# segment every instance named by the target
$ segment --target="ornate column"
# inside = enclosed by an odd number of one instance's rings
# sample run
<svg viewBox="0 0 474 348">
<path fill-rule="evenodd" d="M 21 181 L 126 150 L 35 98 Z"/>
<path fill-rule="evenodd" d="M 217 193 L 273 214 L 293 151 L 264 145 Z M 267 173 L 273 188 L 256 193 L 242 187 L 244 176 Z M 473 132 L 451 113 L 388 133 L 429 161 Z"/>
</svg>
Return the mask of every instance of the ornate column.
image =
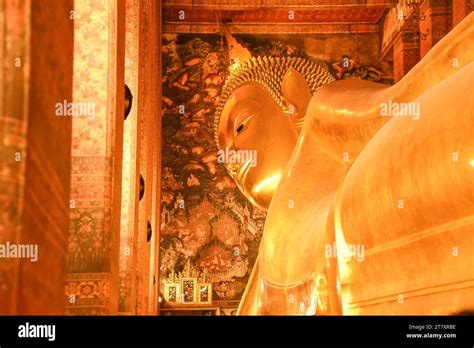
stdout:
<svg viewBox="0 0 474 348">
<path fill-rule="evenodd" d="M 124 125 L 123 168 L 121 245 L 120 246 L 120 301 L 119 310 L 120 314 L 129 315 L 137 314 L 142 315 L 157 313 L 158 294 L 158 278 L 157 274 L 158 262 L 160 195 L 161 163 L 161 83 L 160 28 L 161 22 L 159 13 L 161 4 L 151 0 L 127 0 L 125 80 L 133 95 L 132 109 Z M 140 185 L 144 194 L 140 200 Z M 143 181 L 141 186 L 140 177 Z"/>
<path fill-rule="evenodd" d="M 45 7 L 41 0 L 0 0 L 0 59 L 2 63 L 0 76 L 0 243 L 3 247 L 8 243 L 14 247 L 23 246 L 30 248 L 30 258 L 13 258 L 3 255 L 0 259 L 0 314 L 21 315 L 60 315 L 64 313 L 64 303 L 62 297 L 64 290 L 66 267 L 70 174 L 71 117 L 58 117 L 56 105 L 72 98 L 73 23 L 70 19 L 70 12 L 73 8 L 73 0 L 54 2 Z"/>
<path fill-rule="evenodd" d="M 139 5 L 139 45 L 138 50 L 140 59 L 138 65 L 138 123 L 139 151 L 137 155 L 138 161 L 137 168 L 145 183 L 143 199 L 139 202 L 138 225 L 138 233 L 136 243 L 137 263 L 135 268 L 137 283 L 136 314 L 142 315 L 151 314 L 156 314 L 157 310 L 156 306 L 158 295 L 158 276 L 157 265 L 158 259 L 159 227 L 161 167 L 161 95 L 160 91 L 161 85 L 160 73 L 161 69 L 159 56 L 160 24 L 161 20 L 159 13 L 161 4 L 153 0 L 140 0 Z"/>
<path fill-rule="evenodd" d="M 26 106 L 28 92 L 27 87 L 29 72 L 25 67 L 29 61 L 29 53 L 30 47 L 27 34 L 31 28 L 28 19 L 30 9 L 29 1 L 10 1 L 0 2 L 0 58 L 3 63 L 2 67 L 0 95 L 1 139 L 0 148 L 2 157 L 0 163 L 1 186 L 0 207 L 1 218 L 0 223 L 0 243 L 13 242 L 19 242 L 22 228 L 21 219 L 23 210 L 26 162 L 20 158 L 26 156 L 28 110 Z M 15 314 L 17 310 L 18 274 L 20 266 L 18 259 L 1 259 L 0 264 L 0 314 Z M 23 67 L 14 65 L 23 62 Z"/>
<path fill-rule="evenodd" d="M 419 27 L 420 33 L 427 33 L 426 39 L 420 40 L 420 59 L 442 38 L 452 29 L 452 0 L 425 0 L 422 4 L 420 10 L 421 15 L 425 17 L 420 21 Z M 459 0 L 454 0 L 455 2 Z"/>
<path fill-rule="evenodd" d="M 394 42 L 393 47 L 393 64 L 394 78 L 395 82 L 400 80 L 412 67 L 416 65 L 420 58 L 419 53 L 419 38 L 415 33 L 411 32 L 400 32 Z"/>
<path fill-rule="evenodd" d="M 452 3 L 453 25 L 454 26 L 458 24 L 460 22 L 468 15 L 473 11 L 474 7 L 474 0 L 453 0 Z"/>
<path fill-rule="evenodd" d="M 73 101 L 79 103 L 86 103 L 94 106 L 93 117 L 73 117 L 73 126 L 70 226 L 68 264 L 68 273 L 66 291 L 67 314 L 76 315 L 112 315 L 118 313 L 118 281 L 121 196 L 124 99 L 125 6 L 125 1 L 103 0 L 75 0 L 74 39 L 74 78 Z"/>
<path fill-rule="evenodd" d="M 139 23 L 138 19 L 139 9 L 139 0 L 126 0 L 126 34 L 125 57 L 125 83 L 130 89 L 132 96 L 132 106 L 128 116 L 124 123 L 123 162 L 122 185 L 122 205 L 121 218 L 119 283 L 120 281 L 119 310 L 120 315 L 134 315 L 136 299 L 136 277 L 135 273 L 136 257 L 136 242 L 138 229 L 139 179 L 139 173 L 137 169 L 137 159 L 139 152 L 137 131 L 138 117 L 137 107 L 138 99 L 138 71 L 140 58 L 138 52 L 139 42 Z"/>
<path fill-rule="evenodd" d="M 159 289 L 160 280 L 159 276 L 160 272 L 160 256 L 159 252 L 160 248 L 161 205 L 161 183 L 162 161 L 161 151 L 162 147 L 162 56 L 162 9 L 161 2 L 157 2 L 153 16 L 155 18 L 154 25 L 154 29 L 155 35 L 152 39 L 157 43 L 152 53 L 156 58 L 154 69 L 156 78 L 153 82 L 154 87 L 154 100 L 153 101 L 155 112 L 154 118 L 151 120 L 154 124 L 152 138 L 153 176 L 152 209 L 151 223 L 154 232 L 151 240 L 152 250 L 151 248 L 150 263 L 151 267 L 150 272 L 151 276 L 150 285 L 150 289 L 151 295 L 149 299 L 149 313 L 159 315 L 159 300 L 160 296 Z"/>
</svg>

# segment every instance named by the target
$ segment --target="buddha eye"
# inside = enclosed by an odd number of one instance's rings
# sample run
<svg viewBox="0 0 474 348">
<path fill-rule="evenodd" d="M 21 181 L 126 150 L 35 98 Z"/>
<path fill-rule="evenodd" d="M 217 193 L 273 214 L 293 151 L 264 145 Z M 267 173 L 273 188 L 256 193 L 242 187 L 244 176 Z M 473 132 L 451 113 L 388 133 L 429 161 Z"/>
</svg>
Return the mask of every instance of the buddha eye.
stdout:
<svg viewBox="0 0 474 348">
<path fill-rule="evenodd" d="M 240 124 L 235 130 L 235 135 L 237 135 L 241 133 L 245 128 L 248 123 L 253 117 L 253 115 L 248 115 Z"/>
</svg>

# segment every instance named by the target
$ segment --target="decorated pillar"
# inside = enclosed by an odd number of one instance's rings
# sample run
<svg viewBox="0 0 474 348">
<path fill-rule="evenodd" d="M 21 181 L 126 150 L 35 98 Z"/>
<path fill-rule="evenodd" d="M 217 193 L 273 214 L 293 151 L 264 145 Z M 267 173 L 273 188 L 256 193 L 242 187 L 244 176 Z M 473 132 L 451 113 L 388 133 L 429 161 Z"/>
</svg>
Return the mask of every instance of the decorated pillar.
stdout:
<svg viewBox="0 0 474 348">
<path fill-rule="evenodd" d="M 139 201 L 138 222 L 138 233 L 136 243 L 137 263 L 135 268 L 137 283 L 136 315 L 156 314 L 156 302 L 158 291 L 157 258 L 159 237 L 159 212 L 161 165 L 160 155 L 161 151 L 161 116 L 160 69 L 159 47 L 160 33 L 159 24 L 161 20 L 159 16 L 161 3 L 152 0 L 140 0 L 139 5 L 139 45 L 138 50 L 139 54 L 138 71 L 138 138 L 139 150 L 137 154 L 137 170 L 144 183 L 143 198 Z"/>
<path fill-rule="evenodd" d="M 452 10 L 453 26 L 457 25 L 460 22 L 468 15 L 473 11 L 474 7 L 474 0 L 453 0 L 452 3 Z"/>
<path fill-rule="evenodd" d="M 394 42 L 393 47 L 393 64 L 394 78 L 395 82 L 398 81 L 416 65 L 420 58 L 419 53 L 419 38 L 414 32 L 410 31 L 408 32 L 400 32 Z"/>
<path fill-rule="evenodd" d="M 149 314 L 154 315 L 159 314 L 160 284 L 159 273 L 159 262 L 161 214 L 161 200 L 162 144 L 162 94 L 161 90 L 162 86 L 162 51 L 161 47 L 162 37 L 162 9 L 161 2 L 152 2 L 154 7 L 151 13 L 154 19 L 152 22 L 153 34 L 150 38 L 155 44 L 150 53 L 153 58 L 153 77 L 152 81 L 153 91 L 153 95 L 151 100 L 153 117 L 151 117 L 152 129 L 151 154 L 153 161 L 152 174 L 153 180 L 152 184 L 151 225 L 153 231 L 150 242 L 151 247 L 150 254 L 150 273 L 149 288 L 150 293 L 148 309 Z"/>
<path fill-rule="evenodd" d="M 73 0 L 55 1 L 46 6 L 39 0 L 2 0 L 0 4 L 0 59 L 2 63 L 0 75 L 0 299 L 0 315 L 60 315 L 64 313 L 64 303 L 63 298 L 66 268 L 70 178 L 71 118 L 58 112 L 58 105 L 72 98 L 73 23 L 70 19 L 70 12 L 73 8 Z"/>
<path fill-rule="evenodd" d="M 125 57 L 125 83 L 130 90 L 131 100 L 131 106 L 124 123 L 123 154 L 121 227 L 120 236 L 119 297 L 119 314 L 124 315 L 134 315 L 136 299 L 136 278 L 135 274 L 136 256 L 136 243 L 138 228 L 139 178 L 139 173 L 137 169 L 137 157 L 139 152 L 137 127 L 138 123 L 137 102 L 138 91 L 139 43 L 139 0 L 126 0 L 126 34 Z"/>
<path fill-rule="evenodd" d="M 427 36 L 422 38 L 420 41 L 420 59 L 425 56 L 428 51 L 452 29 L 453 22 L 452 11 L 452 0 L 425 0 L 422 4 L 420 10 L 422 17 L 419 23 L 419 32 Z M 458 0 L 454 0 L 456 3 Z"/>
<path fill-rule="evenodd" d="M 0 94 L 1 120 L 1 154 L 2 158 L 0 162 L 1 187 L 0 210 L 1 215 L 0 226 L 0 243 L 5 244 L 9 242 L 18 243 L 20 239 L 22 229 L 21 222 L 24 199 L 26 161 L 20 159 L 26 157 L 28 111 L 25 105 L 27 101 L 29 71 L 25 67 L 29 61 L 30 44 L 27 35 L 29 26 L 28 17 L 30 9 L 28 1 L 10 1 L 0 2 L 0 35 L 1 39 L 0 56 L 2 63 L 2 69 Z M 19 280 L 17 276 L 20 268 L 19 260 L 15 258 L 2 258 L 0 262 L 0 314 L 15 314 L 17 310 Z"/>
<path fill-rule="evenodd" d="M 144 315 L 157 313 L 158 297 L 158 277 L 157 273 L 158 263 L 161 162 L 161 64 L 160 43 L 161 23 L 160 16 L 161 4 L 151 0 L 127 0 L 125 75 L 125 81 L 133 97 L 132 107 L 124 125 L 122 207 L 122 215 L 120 257 L 120 288 L 119 313 L 125 315 Z"/>
<path fill-rule="evenodd" d="M 124 103 L 125 1 L 108 0 L 76 0 L 74 11 L 74 77 L 73 102 L 79 105 L 86 105 L 91 112 L 73 118 L 72 160 L 68 270 L 66 289 L 66 315 L 113 315 L 118 313 L 119 251 L 121 198 Z"/>
</svg>

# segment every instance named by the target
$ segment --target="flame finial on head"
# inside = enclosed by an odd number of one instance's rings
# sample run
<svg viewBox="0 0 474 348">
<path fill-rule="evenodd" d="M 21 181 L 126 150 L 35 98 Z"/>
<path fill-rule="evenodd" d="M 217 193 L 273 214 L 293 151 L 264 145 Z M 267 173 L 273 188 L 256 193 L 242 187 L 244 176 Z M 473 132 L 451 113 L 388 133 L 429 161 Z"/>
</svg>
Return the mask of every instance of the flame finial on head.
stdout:
<svg viewBox="0 0 474 348">
<path fill-rule="evenodd" d="M 237 42 L 236 38 L 231 34 L 228 28 L 225 24 L 222 24 L 228 47 L 230 64 L 229 68 L 232 72 L 232 68 L 238 68 L 242 64 L 248 61 L 252 58 L 251 52 L 246 48 Z"/>
</svg>

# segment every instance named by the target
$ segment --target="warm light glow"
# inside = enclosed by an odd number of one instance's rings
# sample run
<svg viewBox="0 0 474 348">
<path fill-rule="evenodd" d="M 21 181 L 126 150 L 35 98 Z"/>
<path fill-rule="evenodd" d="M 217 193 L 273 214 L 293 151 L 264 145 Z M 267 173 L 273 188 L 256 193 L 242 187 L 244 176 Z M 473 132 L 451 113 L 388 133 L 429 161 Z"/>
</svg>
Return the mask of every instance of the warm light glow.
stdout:
<svg viewBox="0 0 474 348">
<path fill-rule="evenodd" d="M 254 187 L 253 191 L 252 189 L 253 193 L 259 193 L 265 189 L 265 190 L 272 191 L 276 188 L 281 178 L 281 174 L 276 174 L 264 180 Z"/>
<path fill-rule="evenodd" d="M 474 71 L 473 65 L 458 68 L 456 74 L 442 67 L 453 53 L 470 59 L 473 54 L 464 48 L 473 40 L 458 27 L 457 31 L 452 31 L 401 80 L 393 86 L 387 87 L 361 81 L 340 81 L 328 84 L 315 93 L 309 104 L 302 129 L 303 142 L 297 142 L 286 170 L 285 184 L 277 186 L 268 210 L 264 233 L 258 257 L 259 281 L 271 281 L 289 289 L 297 282 L 306 279 L 308 272 L 320 269 L 323 261 L 336 261 L 337 266 L 332 272 L 330 262 L 328 267 L 331 284 L 325 289 L 342 307 L 341 313 L 346 315 L 375 314 L 440 314 L 459 310 L 471 306 L 472 296 L 442 294 L 436 289 L 449 287 L 454 276 L 468 288 L 473 257 L 458 254 L 458 243 L 469 249 L 469 234 L 472 230 L 472 221 L 460 221 L 458 216 L 472 216 L 473 208 L 472 200 L 465 200 L 467 187 L 460 183 L 467 179 L 466 163 L 474 168 L 474 157 L 468 157 L 463 168 L 453 168 L 445 156 L 446 150 L 456 143 L 456 148 L 469 149 L 472 141 L 464 117 L 470 120 L 472 113 L 459 100 L 459 91 L 467 90 Z M 430 119 L 417 122 L 401 118 L 388 119 L 380 117 L 379 103 L 386 100 L 416 101 Z M 257 297 L 261 302 L 257 314 L 300 314 L 299 308 L 289 307 L 287 299 L 277 300 L 269 288 Z M 262 157 L 279 156 L 274 144 L 285 139 L 282 130 L 269 147 L 259 153 Z M 330 243 L 331 253 L 317 260 L 321 250 L 327 246 L 322 234 L 334 238 L 336 244 Z M 272 171 L 252 192 L 266 190 L 272 182 Z M 341 163 L 341 156 L 346 150 L 351 156 L 351 163 Z M 298 209 L 293 210 L 288 204 L 288 197 L 296 198 Z M 421 289 L 410 294 L 410 301 L 402 305 L 404 294 L 414 289 Z M 247 305 L 253 299 L 245 298 L 241 308 L 254 309 Z M 339 308 L 329 308 L 331 313 L 337 313 Z M 264 99 L 256 92 L 252 92 L 255 98 Z M 435 172 L 430 163 L 438 163 Z M 296 87 L 304 91 L 304 83 Z M 315 262 L 307 263 L 309 255 Z M 413 269 L 422 270 L 414 276 Z M 342 168 L 352 163 L 348 171 Z"/>
</svg>

